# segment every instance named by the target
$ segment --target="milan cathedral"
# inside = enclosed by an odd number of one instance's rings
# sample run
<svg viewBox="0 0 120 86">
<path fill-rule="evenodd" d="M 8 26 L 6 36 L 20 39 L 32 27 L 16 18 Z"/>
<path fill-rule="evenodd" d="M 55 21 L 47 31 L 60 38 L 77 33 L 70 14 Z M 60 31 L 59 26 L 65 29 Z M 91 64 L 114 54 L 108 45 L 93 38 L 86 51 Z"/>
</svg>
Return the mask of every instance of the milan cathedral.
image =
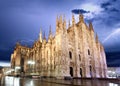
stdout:
<svg viewBox="0 0 120 86">
<path fill-rule="evenodd" d="M 79 20 L 77 23 L 75 20 L 74 15 L 72 15 L 72 24 L 70 24 L 70 21 L 67 27 L 66 23 L 66 19 L 61 16 L 57 17 L 56 20 L 56 31 L 54 37 L 51 31 L 51 26 L 50 28 L 48 40 L 46 38 L 45 34 L 46 33 L 42 34 L 42 30 L 40 31 L 38 40 L 34 42 L 33 46 L 31 47 L 29 47 L 23 46 L 19 43 L 16 44 L 15 49 L 12 55 L 11 56 L 11 67 L 15 69 L 15 74 L 23 73 L 26 75 L 36 75 L 50 77 L 54 77 L 59 79 L 63 79 L 66 77 L 71 77 L 96 78 L 104 78 L 108 77 L 106 75 L 107 70 L 106 59 L 104 48 L 102 44 L 99 41 L 97 34 L 95 34 L 92 23 L 90 22 L 88 26 L 87 25 L 84 20 L 84 17 L 81 13 L 79 16 Z"/>
</svg>

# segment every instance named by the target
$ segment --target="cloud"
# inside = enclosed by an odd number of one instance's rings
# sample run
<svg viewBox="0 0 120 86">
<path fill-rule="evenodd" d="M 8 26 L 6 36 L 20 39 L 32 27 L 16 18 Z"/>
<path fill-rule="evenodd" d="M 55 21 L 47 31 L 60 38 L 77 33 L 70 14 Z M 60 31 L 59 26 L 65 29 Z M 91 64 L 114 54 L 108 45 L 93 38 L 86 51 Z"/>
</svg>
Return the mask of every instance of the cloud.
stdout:
<svg viewBox="0 0 120 86">
<path fill-rule="evenodd" d="M 99 5 L 92 3 L 85 3 L 79 6 L 76 7 L 79 9 L 84 9 L 83 13 L 84 11 L 84 15 L 85 19 L 89 20 L 93 20 L 96 16 L 100 14 L 103 10 Z"/>
<path fill-rule="evenodd" d="M 94 28 L 96 32 L 99 32 L 100 41 L 102 41 L 104 45 L 106 50 L 108 51 L 111 50 L 115 51 L 119 51 L 120 49 L 119 43 L 120 43 L 118 39 L 120 37 L 119 32 L 120 34 L 120 27 L 118 23 L 119 23 L 120 19 L 118 15 L 120 14 L 119 6 L 120 7 L 118 4 L 119 2 L 116 0 L 111 0 L 108 2 L 109 1 L 104 2 L 106 1 L 102 1 L 102 2 L 98 4 L 94 3 L 90 2 L 92 3 L 84 3 L 76 8 L 80 9 L 84 9 L 85 11 L 89 11 L 88 13 L 84 13 L 85 20 L 89 21 L 89 20 L 93 22 Z M 117 48 L 116 46 L 117 44 Z M 117 25 L 119 26 L 116 26 Z"/>
<path fill-rule="evenodd" d="M 109 2 L 105 2 L 107 3 L 103 3 L 102 2 L 101 7 L 107 9 L 109 5 L 110 7 L 111 5 L 111 3 Z"/>
<path fill-rule="evenodd" d="M 119 12 L 119 10 L 115 8 L 110 9 L 111 12 Z"/>
<path fill-rule="evenodd" d="M 116 2 L 118 0 L 112 0 L 112 2 Z"/>
<path fill-rule="evenodd" d="M 117 4 L 115 2 L 118 0 L 113 0 L 110 2 L 111 1 L 107 2 L 101 4 L 101 8 L 103 8 L 106 13 L 106 11 L 109 12 L 119 12 L 119 10 L 113 5 Z M 114 3 L 113 4 L 113 2 L 114 2 Z"/>
<path fill-rule="evenodd" d="M 85 19 L 94 21 L 93 22 L 93 25 L 95 30 L 98 34 L 100 39 L 103 39 L 108 37 L 109 36 L 108 33 L 112 34 L 111 31 L 115 31 L 112 29 L 116 29 L 115 25 L 119 26 L 116 28 L 119 28 L 120 26 L 119 22 L 120 22 L 119 14 L 120 15 L 119 9 L 120 7 L 119 2 L 120 4 L 119 0 L 89 0 L 89 2 L 85 0 L 81 1 L 78 0 L 74 1 L 69 1 L 72 3 L 64 5 L 63 4 L 68 2 L 64 0 L 63 2 L 59 1 L 60 2 L 54 0 L 52 3 L 55 3 L 55 5 L 52 5 L 50 0 L 46 2 L 45 0 L 41 1 L 40 0 L 32 1 L 23 1 L 23 2 L 12 0 L 12 2 L 10 1 L 7 2 L 4 0 L 4 4 L 3 2 L 2 4 L 3 0 L 0 4 L 0 8 L 1 12 L 0 17 L 2 24 L 1 22 L 0 28 L 4 30 L 1 30 L 0 33 L 0 37 L 2 37 L 1 40 L 0 44 L 13 46 L 16 42 L 18 40 L 25 39 L 27 36 L 27 39 L 33 39 L 37 38 L 36 34 L 38 33 L 38 30 L 41 25 L 46 31 L 49 29 L 47 29 L 50 24 L 52 24 L 52 26 L 55 26 L 55 16 L 60 13 L 65 13 L 67 16 L 66 20 L 70 15 L 69 10 L 74 9 L 76 14 L 77 13 L 80 11 L 84 14 Z M 3 61 L 8 60 L 6 61 L 10 61 L 10 56 L 13 51 L 13 48 L 9 48 L 10 50 L 11 51 L 7 51 L 7 47 L 5 46 L 0 47 L 2 51 L 0 51 L 0 59 Z M 112 50 L 113 48 L 111 48 L 110 43 L 112 41 L 113 43 L 113 40 L 110 40 L 112 38 L 110 37 L 111 38 L 105 41 L 107 42 L 105 42 L 110 49 Z M 22 40 L 21 43 L 29 45 L 28 44 L 32 43 L 33 42 L 28 40 L 26 41 Z M 114 48 L 116 48 L 120 50 L 119 45 L 119 44 L 114 43 L 115 47 Z M 49 17 L 48 15 L 47 13 L 49 13 Z M 118 39 L 117 43 L 119 41 Z M 109 49 L 105 48 L 106 49 L 108 50 Z M 47 9 L 48 11 L 45 10 Z M 50 21 L 47 20 L 49 19 Z"/>
<path fill-rule="evenodd" d="M 93 12 L 100 12 L 102 10 L 100 6 L 96 4 L 92 3 L 86 3 L 84 4 L 83 4 L 79 7 L 81 8 L 88 11 Z"/>
<path fill-rule="evenodd" d="M 73 8 L 72 13 L 77 14 L 83 13 L 82 14 L 86 13 L 90 13 L 90 11 L 87 11 L 83 9 L 74 9 Z"/>
</svg>

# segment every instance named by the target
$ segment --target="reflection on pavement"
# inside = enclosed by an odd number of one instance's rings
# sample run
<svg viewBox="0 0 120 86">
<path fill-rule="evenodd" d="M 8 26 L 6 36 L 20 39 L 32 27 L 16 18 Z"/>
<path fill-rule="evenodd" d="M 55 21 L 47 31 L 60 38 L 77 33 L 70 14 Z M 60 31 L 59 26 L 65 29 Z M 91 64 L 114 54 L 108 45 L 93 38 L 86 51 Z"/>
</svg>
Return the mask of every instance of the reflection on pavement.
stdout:
<svg viewBox="0 0 120 86">
<path fill-rule="evenodd" d="M 49 79 L 35 79 L 25 78 L 13 77 L 5 76 L 7 77 L 2 77 L 0 80 L 0 86 L 74 86 L 74 85 L 78 86 L 76 85 L 81 86 L 79 85 L 84 86 L 120 86 L 119 84 L 114 83 L 110 82 L 107 80 L 96 80 L 98 79 L 90 80 L 82 79 L 68 80 L 63 80 Z"/>
</svg>

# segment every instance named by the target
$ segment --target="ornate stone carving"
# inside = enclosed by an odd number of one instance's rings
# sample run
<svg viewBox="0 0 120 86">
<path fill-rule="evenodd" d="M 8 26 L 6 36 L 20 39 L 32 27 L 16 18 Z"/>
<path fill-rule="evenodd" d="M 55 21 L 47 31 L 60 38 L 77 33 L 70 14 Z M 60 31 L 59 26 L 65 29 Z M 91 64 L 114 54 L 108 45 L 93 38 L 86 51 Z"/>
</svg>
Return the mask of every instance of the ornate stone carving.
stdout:
<svg viewBox="0 0 120 86">
<path fill-rule="evenodd" d="M 39 74 L 42 76 L 48 76 L 61 77 L 70 76 L 70 71 L 71 71 L 69 67 L 72 67 L 73 69 L 73 77 L 79 77 L 81 76 L 80 73 L 83 74 L 82 77 L 101 77 L 100 73 L 101 74 L 102 72 L 102 77 L 106 77 L 106 67 L 107 69 L 105 54 L 104 49 L 102 45 L 99 41 L 97 34 L 95 39 L 94 35 L 94 31 L 93 28 L 92 23 L 89 24 L 89 28 L 84 21 L 83 15 L 81 13 L 79 17 L 79 21 L 77 24 L 75 21 L 74 15 L 72 15 L 72 22 L 71 26 L 69 21 L 68 30 L 66 27 L 66 22 L 65 18 L 63 19 L 62 20 L 62 16 L 56 18 L 56 31 L 55 36 L 52 35 L 51 26 L 50 29 L 49 36 L 47 41 L 44 32 L 44 36 L 42 39 L 42 29 L 40 32 L 38 40 L 34 42 L 34 43 L 31 49 L 25 46 L 21 46 L 18 42 L 16 45 L 14 52 L 11 56 L 11 64 L 13 68 L 16 66 L 21 66 L 20 59 L 22 57 L 23 57 L 25 62 L 24 65 L 26 68 L 25 74 L 26 73 L 31 69 L 32 70 L 30 74 L 33 72 L 39 71 Z M 69 51 L 72 51 L 72 58 L 70 58 L 69 53 Z M 32 61 L 33 63 L 28 64 L 28 61 Z M 88 55 L 88 48 L 90 51 L 90 55 Z M 79 59 L 79 53 L 80 54 L 81 62 Z M 90 71 L 90 67 L 91 65 L 92 69 Z M 89 75 L 91 75 L 90 73 L 92 72 L 92 76 Z M 82 69 L 80 72 L 80 69 L 81 67 Z"/>
</svg>

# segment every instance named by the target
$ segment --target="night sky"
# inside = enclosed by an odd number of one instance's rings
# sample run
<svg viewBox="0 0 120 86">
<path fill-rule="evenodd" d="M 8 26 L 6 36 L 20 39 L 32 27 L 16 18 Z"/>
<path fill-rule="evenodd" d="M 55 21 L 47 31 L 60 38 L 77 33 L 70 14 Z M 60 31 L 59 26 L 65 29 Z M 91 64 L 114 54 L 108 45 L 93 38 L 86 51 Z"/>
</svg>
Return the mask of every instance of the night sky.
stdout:
<svg viewBox="0 0 120 86">
<path fill-rule="evenodd" d="M 78 19 L 78 15 L 79 13 L 83 13 L 86 22 L 92 21 L 94 28 L 95 32 L 99 35 L 99 39 L 104 46 L 106 53 L 108 66 L 115 66 L 120 67 L 120 4 L 119 6 L 120 0 L 0 0 L 0 66 L 5 65 L 9 65 L 11 53 L 13 52 L 16 42 L 19 42 L 24 45 L 31 45 L 34 41 L 38 39 L 39 32 L 41 27 L 43 32 L 44 31 L 45 31 L 47 36 L 49 31 L 49 27 L 51 24 L 52 28 L 52 32 L 55 33 L 56 17 L 58 15 L 62 14 L 66 16 L 66 20 L 69 21 L 71 18 L 72 12 L 75 16 L 76 20 L 77 23 Z"/>
</svg>

